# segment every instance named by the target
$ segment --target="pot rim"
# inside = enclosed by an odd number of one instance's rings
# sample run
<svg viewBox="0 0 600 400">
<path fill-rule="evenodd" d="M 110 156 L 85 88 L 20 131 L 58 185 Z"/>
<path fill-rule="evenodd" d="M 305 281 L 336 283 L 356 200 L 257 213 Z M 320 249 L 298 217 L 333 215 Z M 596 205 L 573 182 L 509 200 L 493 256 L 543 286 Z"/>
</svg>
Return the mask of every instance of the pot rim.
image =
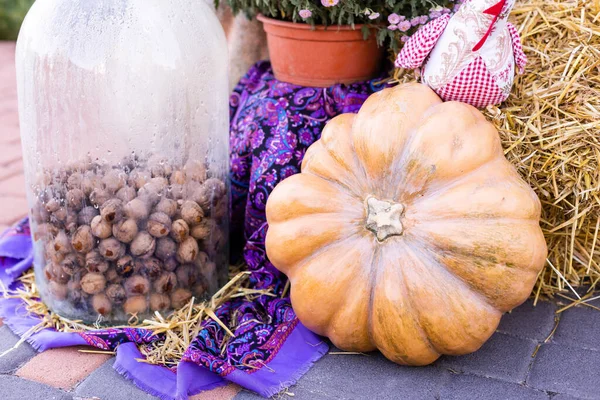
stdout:
<svg viewBox="0 0 600 400">
<path fill-rule="evenodd" d="M 305 23 L 284 21 L 268 17 L 261 14 L 259 14 L 255 17 L 264 24 L 279 26 L 291 29 L 305 30 L 309 30 L 314 31 L 314 30 L 323 31 L 361 31 L 363 26 L 369 26 L 366 24 L 354 24 L 354 28 L 350 25 L 316 25 L 313 27 L 312 25 Z M 330 29 L 335 26 L 338 29 Z"/>
</svg>

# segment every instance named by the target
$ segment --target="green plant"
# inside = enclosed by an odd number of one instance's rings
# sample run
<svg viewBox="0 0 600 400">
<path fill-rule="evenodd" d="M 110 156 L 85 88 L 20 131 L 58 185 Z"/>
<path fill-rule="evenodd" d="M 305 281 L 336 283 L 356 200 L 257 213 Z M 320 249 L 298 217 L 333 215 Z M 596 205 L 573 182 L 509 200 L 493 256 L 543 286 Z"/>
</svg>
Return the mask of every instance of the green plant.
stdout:
<svg viewBox="0 0 600 400">
<path fill-rule="evenodd" d="M 380 45 L 386 42 L 396 51 L 403 37 L 407 37 L 422 25 L 443 14 L 451 12 L 451 8 L 460 4 L 464 0 L 292 0 L 214 0 L 217 7 L 221 1 L 226 1 L 231 8 L 234 14 L 244 12 L 249 18 L 253 18 L 259 13 L 271 18 L 293 22 L 303 22 L 312 25 L 348 25 L 363 24 L 363 32 L 367 37 L 374 28 Z"/>
<path fill-rule="evenodd" d="M 35 0 L 0 0 L 0 40 L 14 40 L 16 39 L 24 17 Z"/>
</svg>

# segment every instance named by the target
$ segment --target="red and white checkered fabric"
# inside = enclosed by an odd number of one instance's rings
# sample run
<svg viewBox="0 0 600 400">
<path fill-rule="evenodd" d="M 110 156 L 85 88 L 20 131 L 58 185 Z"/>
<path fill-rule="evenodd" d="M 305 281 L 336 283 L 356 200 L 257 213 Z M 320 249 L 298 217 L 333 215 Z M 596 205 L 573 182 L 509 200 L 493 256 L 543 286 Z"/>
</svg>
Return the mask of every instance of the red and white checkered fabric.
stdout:
<svg viewBox="0 0 600 400">
<path fill-rule="evenodd" d="M 507 27 L 511 37 L 513 46 L 514 57 L 515 63 L 518 69 L 519 74 L 522 74 L 524 72 L 527 62 L 527 58 L 523 51 L 523 50 L 519 34 L 515 26 L 511 23 L 507 23 Z"/>
<path fill-rule="evenodd" d="M 409 38 L 401 50 L 395 62 L 395 66 L 399 68 L 414 69 L 422 66 L 424 62 L 442 34 L 451 18 L 450 14 L 447 14 L 434 20 L 423 26 Z"/>
<path fill-rule="evenodd" d="M 458 101 L 470 104 L 478 108 L 483 108 L 489 105 L 498 104 L 504 101 L 509 96 L 502 92 L 481 57 L 477 57 L 475 61 L 470 64 L 462 71 L 449 83 L 445 85 L 436 91 L 442 100 L 447 101 Z"/>
</svg>

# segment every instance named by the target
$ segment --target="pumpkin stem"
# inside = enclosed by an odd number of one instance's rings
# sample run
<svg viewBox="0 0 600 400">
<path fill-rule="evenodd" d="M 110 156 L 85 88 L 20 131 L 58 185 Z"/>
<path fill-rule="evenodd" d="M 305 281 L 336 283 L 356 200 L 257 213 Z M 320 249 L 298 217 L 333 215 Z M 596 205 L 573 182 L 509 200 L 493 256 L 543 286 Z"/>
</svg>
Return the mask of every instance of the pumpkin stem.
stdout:
<svg viewBox="0 0 600 400">
<path fill-rule="evenodd" d="M 365 228 L 374 233 L 380 243 L 391 236 L 397 236 L 402 235 L 404 229 L 401 220 L 404 209 L 403 204 L 381 200 L 374 197 L 368 197 L 366 201 L 367 218 Z"/>
</svg>

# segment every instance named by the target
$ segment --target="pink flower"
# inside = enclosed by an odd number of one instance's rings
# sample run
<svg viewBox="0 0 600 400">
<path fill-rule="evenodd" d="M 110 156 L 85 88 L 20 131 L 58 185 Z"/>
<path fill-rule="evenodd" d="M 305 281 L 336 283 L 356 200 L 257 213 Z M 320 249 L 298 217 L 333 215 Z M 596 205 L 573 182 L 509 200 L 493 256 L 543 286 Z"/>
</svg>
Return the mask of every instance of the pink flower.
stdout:
<svg viewBox="0 0 600 400">
<path fill-rule="evenodd" d="M 398 24 L 398 29 L 403 32 L 404 32 L 408 31 L 411 27 L 411 23 L 410 22 L 405 20 Z"/>
<path fill-rule="evenodd" d="M 424 15 L 418 18 L 420 18 L 420 24 L 424 24 L 428 22 L 429 18 L 427 15 Z"/>
<path fill-rule="evenodd" d="M 408 36 L 402 36 L 401 39 L 402 42 L 405 43 L 409 40 L 410 37 Z"/>
<path fill-rule="evenodd" d="M 395 13 L 394 13 L 388 16 L 388 22 L 393 25 L 395 25 L 401 22 L 400 16 Z"/>
<path fill-rule="evenodd" d="M 326 7 L 331 7 L 336 6 L 339 2 L 339 0 L 321 0 L 321 4 Z"/>
<path fill-rule="evenodd" d="M 419 25 L 420 23 L 420 17 L 416 17 L 412 19 L 411 18 L 410 23 L 413 27 Z"/>
<path fill-rule="evenodd" d="M 311 11 L 307 9 L 302 9 L 304 10 L 300 10 L 299 13 L 300 17 L 304 19 L 310 18 L 312 16 L 312 12 Z"/>
<path fill-rule="evenodd" d="M 392 25 L 394 24 L 390 25 L 386 28 L 389 30 L 394 31 L 398 29 L 398 26 L 396 25 Z"/>
<path fill-rule="evenodd" d="M 379 13 L 373 13 L 367 17 L 371 20 L 377 19 L 380 15 Z"/>
</svg>

